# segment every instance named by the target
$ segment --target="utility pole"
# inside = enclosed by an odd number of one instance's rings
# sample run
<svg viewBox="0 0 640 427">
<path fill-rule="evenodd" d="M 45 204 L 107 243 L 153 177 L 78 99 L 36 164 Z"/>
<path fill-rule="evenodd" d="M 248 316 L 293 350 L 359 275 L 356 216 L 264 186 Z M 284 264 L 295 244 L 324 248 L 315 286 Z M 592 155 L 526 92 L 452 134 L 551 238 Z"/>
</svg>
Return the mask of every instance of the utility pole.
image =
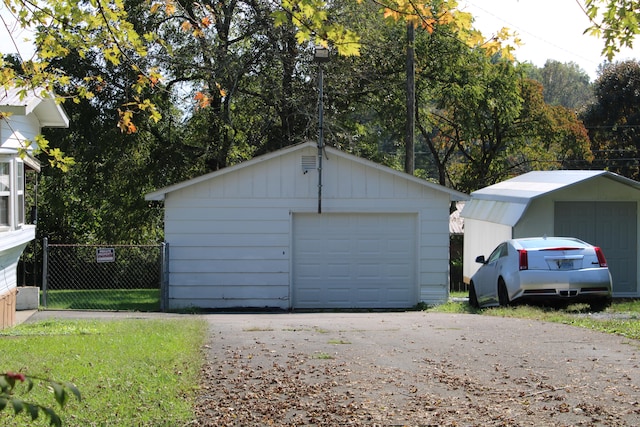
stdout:
<svg viewBox="0 0 640 427">
<path fill-rule="evenodd" d="M 410 21 L 407 25 L 407 41 L 406 64 L 406 81 L 407 85 L 406 100 L 406 123 L 405 146 L 405 172 L 413 175 L 415 170 L 415 149 L 414 145 L 415 137 L 415 55 L 414 51 L 415 33 L 415 24 Z"/>
<path fill-rule="evenodd" d="M 324 103 L 323 105 L 324 96 L 323 89 L 324 85 L 323 80 L 323 63 L 328 62 L 329 60 L 329 51 L 327 47 L 319 45 L 315 46 L 314 60 L 318 65 L 318 141 L 317 145 L 318 155 L 318 207 L 317 211 L 320 215 L 322 211 L 322 162 L 324 143 L 324 131 L 323 127 Z"/>
</svg>

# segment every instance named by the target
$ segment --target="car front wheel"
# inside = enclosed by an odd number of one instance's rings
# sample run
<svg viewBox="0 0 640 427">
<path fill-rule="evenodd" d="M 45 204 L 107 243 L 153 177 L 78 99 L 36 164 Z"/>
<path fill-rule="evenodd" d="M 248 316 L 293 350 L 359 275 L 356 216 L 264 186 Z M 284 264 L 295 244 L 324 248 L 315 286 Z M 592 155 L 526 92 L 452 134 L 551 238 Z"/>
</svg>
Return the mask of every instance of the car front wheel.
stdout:
<svg viewBox="0 0 640 427">
<path fill-rule="evenodd" d="M 498 301 L 500 306 L 507 306 L 511 303 L 510 302 L 505 282 L 502 278 L 500 278 L 498 284 Z"/>
</svg>

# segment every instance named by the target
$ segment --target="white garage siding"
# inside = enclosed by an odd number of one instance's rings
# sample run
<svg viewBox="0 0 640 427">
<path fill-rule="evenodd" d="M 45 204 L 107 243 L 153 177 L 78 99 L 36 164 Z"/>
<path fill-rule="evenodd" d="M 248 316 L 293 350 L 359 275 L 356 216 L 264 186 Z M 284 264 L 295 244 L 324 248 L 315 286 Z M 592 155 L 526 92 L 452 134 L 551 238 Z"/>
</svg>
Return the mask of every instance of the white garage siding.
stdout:
<svg viewBox="0 0 640 427">
<path fill-rule="evenodd" d="M 293 308 L 406 308 L 416 304 L 418 296 L 416 281 L 416 244 L 417 214 L 293 214 Z"/>
<path fill-rule="evenodd" d="M 169 287 L 170 307 L 177 308 L 196 306 L 221 308 L 244 307 L 276 307 L 285 309 L 289 307 L 290 219 L 288 210 L 227 207 L 217 202 L 217 206 L 198 209 L 179 209 L 167 211 L 168 216 L 182 216 L 181 221 L 166 221 L 166 239 L 170 242 L 169 253 L 169 267 L 170 283 L 179 285 Z"/>
<path fill-rule="evenodd" d="M 263 156 L 147 195 L 147 200 L 164 200 L 165 222 L 165 239 L 169 246 L 169 308 L 197 307 L 208 308 L 264 307 L 288 309 L 295 307 L 409 307 L 421 301 L 431 304 L 446 302 L 448 296 L 449 274 L 449 208 L 451 200 L 466 200 L 466 195 L 327 147 L 323 164 L 322 213 L 318 214 L 318 171 L 305 167 L 318 157 L 315 144 L 306 143 Z M 323 259 L 314 259 L 315 266 L 304 260 L 304 251 L 293 253 L 307 238 L 324 241 Z M 323 282 L 325 295 L 312 295 L 315 284 L 310 282 L 313 269 L 323 273 L 321 277 L 333 283 L 330 288 Z M 331 240 L 322 232 L 335 226 L 345 231 Z M 340 237 L 350 248 L 337 258 L 333 250 L 340 250 Z M 301 224 L 304 231 L 310 228 L 311 236 L 299 233 Z M 298 288 L 299 279 L 303 279 L 303 286 Z"/>
</svg>

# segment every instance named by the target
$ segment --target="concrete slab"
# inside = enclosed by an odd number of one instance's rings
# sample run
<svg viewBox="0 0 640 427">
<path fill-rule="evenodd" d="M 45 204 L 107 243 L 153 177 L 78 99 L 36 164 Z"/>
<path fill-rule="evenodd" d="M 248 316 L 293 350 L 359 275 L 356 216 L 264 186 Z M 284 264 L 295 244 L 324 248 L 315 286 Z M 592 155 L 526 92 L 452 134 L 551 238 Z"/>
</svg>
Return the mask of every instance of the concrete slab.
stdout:
<svg viewBox="0 0 640 427">
<path fill-rule="evenodd" d="M 16 321 L 16 325 L 23 323 L 33 316 L 34 314 L 38 312 L 38 310 L 34 309 L 30 309 L 32 310 L 22 310 L 16 311 L 16 318 L 15 316 Z"/>
</svg>

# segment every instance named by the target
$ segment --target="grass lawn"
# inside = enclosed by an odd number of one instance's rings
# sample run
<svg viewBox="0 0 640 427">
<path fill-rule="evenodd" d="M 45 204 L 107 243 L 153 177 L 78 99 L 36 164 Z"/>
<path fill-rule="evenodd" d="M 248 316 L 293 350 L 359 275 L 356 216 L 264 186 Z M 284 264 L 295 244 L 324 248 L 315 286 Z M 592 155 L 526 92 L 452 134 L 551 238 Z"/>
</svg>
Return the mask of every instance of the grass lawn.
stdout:
<svg viewBox="0 0 640 427">
<path fill-rule="evenodd" d="M 35 382 L 35 388 L 26 395 L 18 390 L 22 399 L 54 408 L 66 426 L 185 426 L 194 421 L 194 402 L 200 370 L 204 362 L 203 346 L 207 337 L 207 324 L 202 319 L 159 320 L 133 319 L 106 321 L 79 321 L 55 320 L 24 324 L 10 329 L 0 331 L 0 372 L 12 371 L 63 382 L 73 382 L 82 394 L 81 402 L 71 396 L 65 409 L 60 409 L 44 383 Z M 25 415 L 14 416 L 12 410 L 6 409 L 0 413 L 0 425 L 23 426 L 47 426 L 48 421 L 43 415 L 34 423 Z"/>
<path fill-rule="evenodd" d="M 562 309 L 530 305 L 520 305 L 480 309 L 473 308 L 465 301 L 451 301 L 445 304 L 429 308 L 427 311 L 458 313 L 466 313 L 507 317 L 523 318 L 567 324 L 616 334 L 630 338 L 640 340 L 640 299 L 614 299 L 610 307 L 599 313 L 590 313 L 588 304 L 574 304 Z M 467 293 L 457 293 L 450 296 L 455 297 L 467 297 Z"/>
<path fill-rule="evenodd" d="M 129 311 L 142 311 L 147 312 L 160 311 L 160 289 L 101 289 L 99 290 L 48 290 L 46 300 L 46 308 L 58 310 L 106 310 Z"/>
</svg>

